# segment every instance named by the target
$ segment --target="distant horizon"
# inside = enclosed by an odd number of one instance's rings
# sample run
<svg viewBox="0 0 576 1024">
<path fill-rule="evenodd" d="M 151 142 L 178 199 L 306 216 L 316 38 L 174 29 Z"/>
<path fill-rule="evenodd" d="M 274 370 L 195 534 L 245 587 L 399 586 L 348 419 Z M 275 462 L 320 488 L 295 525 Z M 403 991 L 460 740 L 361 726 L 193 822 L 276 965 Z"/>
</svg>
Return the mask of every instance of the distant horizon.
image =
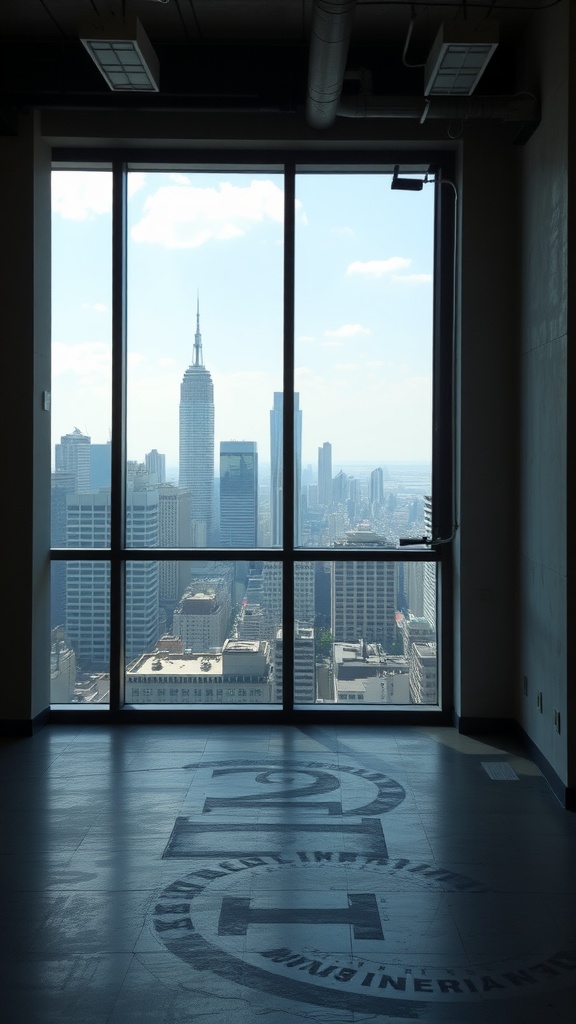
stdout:
<svg viewBox="0 0 576 1024">
<path fill-rule="evenodd" d="M 388 468 L 413 470 L 417 469 L 431 475 L 432 466 L 431 462 L 402 460 L 402 461 L 383 460 L 379 462 L 366 461 L 358 462 L 333 462 L 333 476 L 340 471 L 346 472 L 351 469 L 368 473 L 377 468 L 387 469 Z M 166 465 L 166 481 L 177 483 L 179 470 L 178 466 L 170 466 Z M 269 477 L 270 469 L 270 462 L 258 461 L 259 476 Z M 317 475 L 317 465 L 309 461 L 307 462 L 303 459 L 302 468 L 303 476 L 310 466 Z M 219 478 L 218 468 L 215 464 L 215 481 Z"/>
</svg>

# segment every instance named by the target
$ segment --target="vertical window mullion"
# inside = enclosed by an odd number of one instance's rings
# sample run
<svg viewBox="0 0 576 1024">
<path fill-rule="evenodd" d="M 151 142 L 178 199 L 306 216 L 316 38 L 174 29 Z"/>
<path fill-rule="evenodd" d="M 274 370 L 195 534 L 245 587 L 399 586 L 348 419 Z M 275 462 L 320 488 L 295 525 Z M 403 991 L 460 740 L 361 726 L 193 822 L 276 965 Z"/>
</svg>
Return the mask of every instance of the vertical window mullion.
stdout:
<svg viewBox="0 0 576 1024">
<path fill-rule="evenodd" d="M 435 290 L 434 326 L 434 439 L 432 484 L 433 534 L 442 538 L 452 538 L 458 526 L 456 463 L 456 418 L 457 372 L 455 337 L 456 322 L 457 214 L 457 194 L 455 184 L 439 175 L 436 184 L 434 238 L 434 268 Z M 453 705 L 453 680 L 452 629 L 452 571 L 453 543 L 444 543 L 439 546 L 436 571 L 437 605 L 438 674 L 442 709 L 447 710 Z"/>
<path fill-rule="evenodd" d="M 125 477 L 126 455 L 126 317 L 127 297 L 126 287 L 127 189 L 127 170 L 123 161 L 118 159 L 113 162 L 112 288 L 112 407 L 111 444 L 111 514 L 110 547 L 111 569 L 110 588 L 110 711 L 117 711 L 123 703 L 125 653 L 125 585 L 126 577 L 124 555 L 126 544 L 126 500 Z"/>
<path fill-rule="evenodd" d="M 295 487 L 294 414 L 294 301 L 295 273 L 294 263 L 295 249 L 295 167 L 291 164 L 285 167 L 284 212 L 284 313 L 283 428 L 283 530 L 282 534 L 283 556 L 282 590 L 283 596 L 282 625 L 283 633 L 283 711 L 292 711 L 294 701 L 294 568 L 295 500 L 300 500 Z"/>
</svg>

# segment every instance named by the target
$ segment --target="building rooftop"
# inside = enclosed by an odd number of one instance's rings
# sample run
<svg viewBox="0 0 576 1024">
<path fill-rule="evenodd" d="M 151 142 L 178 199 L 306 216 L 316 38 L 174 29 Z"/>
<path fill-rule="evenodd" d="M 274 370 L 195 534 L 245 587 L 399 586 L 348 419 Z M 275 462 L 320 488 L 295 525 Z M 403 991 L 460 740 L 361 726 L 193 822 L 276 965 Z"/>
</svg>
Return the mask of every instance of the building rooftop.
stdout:
<svg viewBox="0 0 576 1024">
<path fill-rule="evenodd" d="M 223 660 L 221 654 L 197 654 L 167 655 L 154 653 L 142 655 L 129 669 L 127 674 L 131 677 L 138 676 L 147 676 L 155 674 L 188 677 L 192 675 L 223 675 Z"/>
</svg>

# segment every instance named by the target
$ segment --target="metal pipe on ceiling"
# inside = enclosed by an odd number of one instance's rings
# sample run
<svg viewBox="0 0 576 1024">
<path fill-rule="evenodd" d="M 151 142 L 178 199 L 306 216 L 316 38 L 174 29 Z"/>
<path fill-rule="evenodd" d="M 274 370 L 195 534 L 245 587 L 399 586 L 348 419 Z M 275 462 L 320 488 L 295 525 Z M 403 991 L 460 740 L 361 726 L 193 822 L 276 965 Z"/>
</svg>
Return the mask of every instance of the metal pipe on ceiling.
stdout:
<svg viewBox="0 0 576 1024">
<path fill-rule="evenodd" d="M 311 127 L 321 129 L 330 127 L 334 124 L 341 95 L 356 4 L 357 0 L 314 0 L 310 43 L 306 105 L 306 120 Z"/>
<path fill-rule="evenodd" d="M 351 118 L 400 118 L 404 119 L 415 118 L 423 122 L 429 119 L 458 120 L 500 120 L 504 122 L 538 122 L 540 114 L 538 101 L 532 94 L 524 93 L 508 96 L 437 96 L 428 99 L 422 96 L 396 96 L 384 97 L 362 94 L 341 98 L 336 115 Z"/>
</svg>

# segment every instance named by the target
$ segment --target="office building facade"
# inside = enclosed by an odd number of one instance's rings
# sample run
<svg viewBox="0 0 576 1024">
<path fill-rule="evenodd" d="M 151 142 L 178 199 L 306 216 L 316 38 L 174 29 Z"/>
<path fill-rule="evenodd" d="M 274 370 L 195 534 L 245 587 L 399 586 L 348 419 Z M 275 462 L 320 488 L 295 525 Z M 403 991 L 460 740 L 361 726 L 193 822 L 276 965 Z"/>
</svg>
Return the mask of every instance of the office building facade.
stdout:
<svg viewBox="0 0 576 1024">
<path fill-rule="evenodd" d="M 387 651 L 394 644 L 396 625 L 397 568 L 395 562 L 361 561 L 336 561 L 331 564 L 331 629 L 335 642 L 355 642 L 362 639 L 370 643 L 380 643 Z"/>
<path fill-rule="evenodd" d="M 91 470 L 91 438 L 76 427 L 73 432 L 61 436 L 60 443 L 55 445 L 55 470 L 57 474 L 62 473 L 73 474 L 75 479 L 75 491 L 82 492 L 90 490 Z"/>
<path fill-rule="evenodd" d="M 65 562 L 64 630 L 66 638 L 75 652 L 78 666 L 83 672 L 108 671 L 110 654 L 110 566 L 108 560 L 96 561 L 71 560 Z M 153 649 L 160 631 L 159 598 L 159 566 L 156 560 L 141 561 L 128 561 L 126 567 L 126 618 L 125 645 L 127 661 L 146 651 Z M 109 491 L 68 494 L 66 502 L 66 548 L 107 548 L 110 542 L 111 503 Z M 158 491 L 144 490 L 127 493 L 127 541 L 130 546 L 158 547 Z"/>
<path fill-rule="evenodd" d="M 229 548 L 255 548 L 258 542 L 258 458 L 256 442 L 246 441 L 228 441 L 220 443 L 220 545 Z"/>
</svg>

